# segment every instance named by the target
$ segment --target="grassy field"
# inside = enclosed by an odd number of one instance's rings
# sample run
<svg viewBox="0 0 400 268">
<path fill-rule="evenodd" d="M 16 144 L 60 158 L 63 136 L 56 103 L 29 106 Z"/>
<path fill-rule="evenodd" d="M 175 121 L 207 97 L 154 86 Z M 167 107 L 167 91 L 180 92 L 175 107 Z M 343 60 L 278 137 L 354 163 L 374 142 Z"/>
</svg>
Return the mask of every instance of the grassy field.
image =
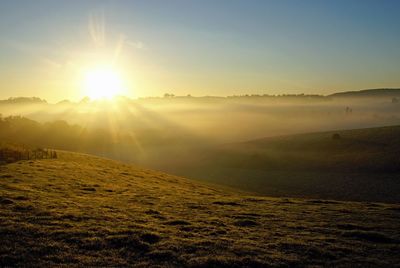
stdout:
<svg viewBox="0 0 400 268">
<path fill-rule="evenodd" d="M 333 199 L 337 200 L 400 203 L 400 157 L 400 126 L 385 127 L 313 133 L 274 137 L 239 143 L 228 144 L 193 154 L 194 158 L 180 165 L 161 167 L 166 171 L 183 176 L 226 185 L 249 191 L 254 191 L 265 195 Z M 332 138 L 336 133 L 338 138 Z"/>
<path fill-rule="evenodd" d="M 105 159 L 74 153 L 58 152 L 58 159 L 29 160 L 0 166 L 0 266 L 72 266 L 207 267 L 331 266 L 397 266 L 400 262 L 400 206 L 392 204 L 345 202 L 312 199 L 272 198 L 256 196 L 194 181 Z"/>
</svg>

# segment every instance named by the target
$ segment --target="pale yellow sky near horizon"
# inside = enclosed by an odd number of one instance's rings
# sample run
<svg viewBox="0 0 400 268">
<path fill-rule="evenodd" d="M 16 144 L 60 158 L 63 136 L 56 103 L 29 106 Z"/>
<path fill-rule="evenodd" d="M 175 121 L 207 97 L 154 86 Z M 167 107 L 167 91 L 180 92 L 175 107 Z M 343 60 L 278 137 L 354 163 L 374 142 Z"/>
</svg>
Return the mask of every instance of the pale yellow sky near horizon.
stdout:
<svg viewBox="0 0 400 268">
<path fill-rule="evenodd" d="M 110 96 L 118 92 L 132 98 L 163 95 L 167 93 L 198 96 L 222 96 L 252 94 L 316 94 L 327 95 L 335 92 L 376 88 L 400 88 L 398 33 L 399 17 L 396 12 L 398 5 L 395 1 L 386 1 L 381 5 L 372 2 L 361 6 L 356 0 L 337 3 L 306 1 L 300 6 L 283 1 L 258 1 L 251 3 L 244 1 L 204 1 L 193 3 L 172 0 L 168 7 L 160 2 L 149 3 L 140 1 L 77 1 L 54 2 L 47 0 L 25 2 L 23 6 L 17 1 L 1 2 L 0 12 L 0 99 L 23 96 L 44 98 L 50 102 L 56 102 L 66 99 L 78 101 L 92 92 L 93 96 L 105 95 Z M 112 66 L 112 74 L 98 75 L 98 81 L 87 83 L 88 74 L 103 66 Z M 101 94 L 93 94 L 94 84 L 100 85 Z M 112 88 L 111 92 L 104 93 L 106 85 Z"/>
</svg>

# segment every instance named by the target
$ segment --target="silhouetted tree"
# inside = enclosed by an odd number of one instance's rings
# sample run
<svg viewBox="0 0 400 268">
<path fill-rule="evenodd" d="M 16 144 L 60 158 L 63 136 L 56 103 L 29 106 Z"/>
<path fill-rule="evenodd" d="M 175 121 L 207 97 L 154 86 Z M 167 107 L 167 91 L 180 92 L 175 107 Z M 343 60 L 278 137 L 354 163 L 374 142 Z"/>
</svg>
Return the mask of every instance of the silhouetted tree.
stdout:
<svg viewBox="0 0 400 268">
<path fill-rule="evenodd" d="M 333 141 L 334 140 L 338 140 L 342 138 L 341 137 L 338 133 L 334 133 L 332 136 Z"/>
</svg>

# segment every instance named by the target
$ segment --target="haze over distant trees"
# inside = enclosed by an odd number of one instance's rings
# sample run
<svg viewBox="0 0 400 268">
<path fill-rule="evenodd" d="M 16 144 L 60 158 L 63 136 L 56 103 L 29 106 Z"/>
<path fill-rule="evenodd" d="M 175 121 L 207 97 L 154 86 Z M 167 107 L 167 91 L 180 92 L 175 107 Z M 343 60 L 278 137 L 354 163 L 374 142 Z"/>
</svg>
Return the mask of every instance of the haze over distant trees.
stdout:
<svg viewBox="0 0 400 268">
<path fill-rule="evenodd" d="M 0 104 L 46 104 L 47 102 L 46 100 L 38 98 L 39 97 L 11 97 L 5 100 L 0 100 Z"/>
<path fill-rule="evenodd" d="M 335 94 L 328 96 L 300 94 L 265 95 L 248 95 L 223 97 L 207 96 L 203 97 L 187 96 L 175 96 L 170 93 L 163 97 L 142 98 L 135 100 L 124 97 L 118 97 L 111 103 L 104 100 L 92 101 L 86 98 L 79 102 L 63 101 L 56 104 L 51 104 L 39 98 L 11 98 L 0 102 L 0 113 L 4 115 L 0 120 L 0 138 L 45 148 L 52 148 L 85 152 L 138 163 L 149 164 L 157 167 L 168 159 L 173 160 L 185 159 L 181 155 L 187 155 L 200 148 L 211 147 L 221 144 L 274 136 L 300 133 L 382 126 L 400 124 L 400 106 L 395 100 L 400 98 L 400 89 L 377 89 L 345 94 L 339 97 Z M 363 97 L 354 97 L 361 93 Z"/>
<path fill-rule="evenodd" d="M 356 91 L 349 91 L 339 92 L 327 95 L 311 94 L 300 93 L 296 94 L 289 94 L 285 93 L 279 94 L 246 94 L 222 96 L 193 96 L 192 94 L 180 95 L 176 95 L 172 93 L 165 93 L 162 97 L 152 96 L 139 98 L 138 100 L 166 99 L 171 100 L 183 99 L 200 100 L 211 100 L 209 99 L 220 100 L 239 99 L 246 100 L 250 98 L 254 100 L 259 99 L 274 99 L 281 100 L 279 99 L 318 100 L 318 101 L 325 100 L 331 100 L 355 97 L 367 97 L 392 99 L 395 100 L 400 98 L 400 88 L 381 88 L 379 89 L 368 89 Z M 0 100 L 0 104 L 47 104 L 47 101 L 38 97 L 11 97 L 4 100 Z M 90 103 L 92 100 L 88 97 L 84 97 L 79 102 L 74 102 L 67 99 L 57 102 L 58 105 L 77 104 L 83 104 Z M 115 98 L 117 99 L 125 101 L 134 101 L 136 100 L 121 96 L 120 96 Z"/>
<path fill-rule="evenodd" d="M 274 96 L 264 95 L 252 95 L 221 97 L 168 96 L 133 100 L 121 96 L 112 101 L 101 100 L 93 101 L 86 98 L 79 102 L 64 101 L 56 104 L 51 104 L 37 98 L 9 99 L 0 103 L 0 141 L 11 142 L 37 147 L 81 152 L 103 156 L 193 178 L 208 178 L 222 183 L 231 182 L 231 186 L 249 187 L 253 191 L 264 191 L 277 187 L 286 193 L 301 194 L 286 187 L 285 182 L 293 184 L 292 177 L 296 175 L 306 179 L 298 181 L 296 189 L 315 194 L 323 192 L 328 197 L 332 188 L 345 186 L 343 174 L 363 183 L 366 175 L 371 181 L 375 179 L 373 174 L 384 170 L 387 174 L 378 180 L 390 180 L 398 169 L 396 158 L 398 147 L 398 128 L 353 133 L 351 138 L 341 130 L 400 125 L 400 105 L 396 102 L 398 90 L 392 90 L 390 95 L 383 89 L 384 94 L 358 97 L 353 94 L 338 97 L 299 94 Z M 352 188 L 347 197 L 343 189 L 336 191 L 333 197 L 339 198 L 336 193 L 344 193 L 340 198 L 351 198 L 371 197 L 370 191 L 376 191 L 365 186 L 363 195 L 358 188 Z M 320 177 L 322 173 L 328 181 L 326 189 L 318 188 L 311 182 Z M 278 138 L 298 133 L 322 132 L 329 131 L 327 135 L 290 136 L 294 139 Z M 255 141 L 270 138 L 280 142 L 268 142 L 263 148 L 258 142 L 242 143 L 251 140 Z M 392 191 L 388 191 L 386 200 L 397 200 Z M 332 181 L 328 178 L 343 178 L 340 184 L 337 179 Z M 333 174 L 340 169 L 340 176 Z M 366 135 L 361 133 L 375 133 Z"/>
</svg>

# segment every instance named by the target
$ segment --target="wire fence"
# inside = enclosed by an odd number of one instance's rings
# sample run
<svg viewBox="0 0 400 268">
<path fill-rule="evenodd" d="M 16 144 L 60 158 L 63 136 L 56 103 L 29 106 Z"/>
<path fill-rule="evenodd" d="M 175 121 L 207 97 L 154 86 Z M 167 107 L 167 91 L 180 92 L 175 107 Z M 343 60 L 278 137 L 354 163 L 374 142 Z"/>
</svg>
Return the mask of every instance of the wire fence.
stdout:
<svg viewBox="0 0 400 268">
<path fill-rule="evenodd" d="M 12 146 L 8 147 L 0 147 L 0 164 L 6 164 L 15 162 L 23 160 L 48 159 L 53 159 L 57 158 L 57 152 L 53 150 L 47 149 L 40 149 L 42 148 L 34 149 L 29 149 L 21 147 L 21 148 L 20 148 Z"/>
</svg>

